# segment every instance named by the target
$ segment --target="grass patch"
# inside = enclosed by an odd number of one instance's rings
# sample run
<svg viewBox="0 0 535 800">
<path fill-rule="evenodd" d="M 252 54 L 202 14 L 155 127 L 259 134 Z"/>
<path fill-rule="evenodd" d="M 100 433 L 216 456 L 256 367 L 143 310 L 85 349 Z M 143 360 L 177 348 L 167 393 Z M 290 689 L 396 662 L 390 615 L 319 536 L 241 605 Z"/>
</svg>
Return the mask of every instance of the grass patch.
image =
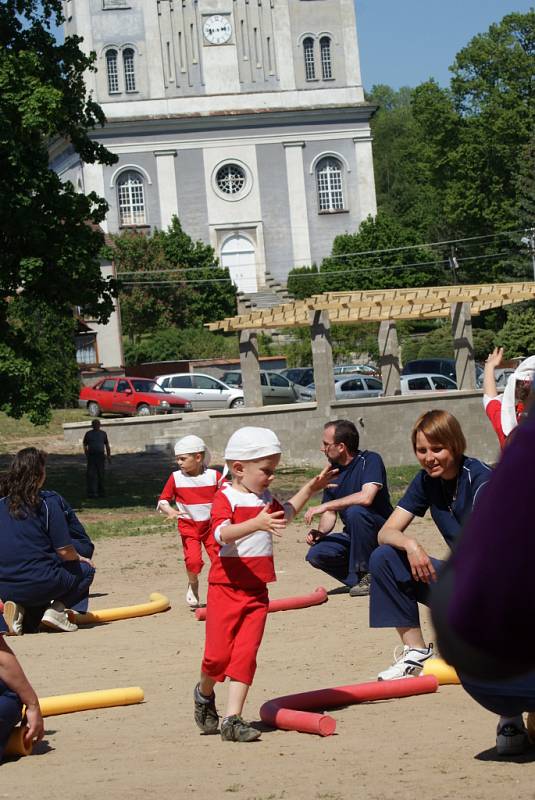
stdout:
<svg viewBox="0 0 535 800">
<path fill-rule="evenodd" d="M 62 424 L 84 421 L 89 419 L 87 412 L 82 409 L 74 408 L 56 409 L 52 411 L 52 417 L 49 425 L 33 425 L 26 415 L 19 420 L 8 416 L 4 413 L 0 412 L 0 448 L 7 443 L 15 441 L 34 437 L 53 436 L 62 435 Z"/>
</svg>

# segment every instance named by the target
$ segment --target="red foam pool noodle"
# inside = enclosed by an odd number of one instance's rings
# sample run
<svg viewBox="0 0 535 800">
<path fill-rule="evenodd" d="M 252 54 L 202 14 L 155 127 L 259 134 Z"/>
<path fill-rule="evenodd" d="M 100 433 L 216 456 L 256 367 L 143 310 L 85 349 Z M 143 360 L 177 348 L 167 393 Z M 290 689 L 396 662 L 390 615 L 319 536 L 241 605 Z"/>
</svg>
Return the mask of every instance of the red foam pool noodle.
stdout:
<svg viewBox="0 0 535 800">
<path fill-rule="evenodd" d="M 284 598 L 269 601 L 268 613 L 291 610 L 298 609 L 321 604 L 328 601 L 328 596 L 326 590 L 322 587 L 318 587 L 312 592 L 307 595 Z M 203 621 L 206 619 L 206 608 L 200 608 L 195 611 L 196 620 Z"/>
<path fill-rule="evenodd" d="M 375 681 L 367 683 L 343 686 L 306 692 L 275 698 L 263 704 L 260 710 L 260 716 L 263 722 L 277 728 L 327 736 L 335 732 L 336 725 L 334 718 L 320 713 L 312 713 L 313 711 L 330 709 L 363 702 L 392 699 L 434 692 L 438 689 L 438 682 L 434 675 L 390 681 Z"/>
</svg>

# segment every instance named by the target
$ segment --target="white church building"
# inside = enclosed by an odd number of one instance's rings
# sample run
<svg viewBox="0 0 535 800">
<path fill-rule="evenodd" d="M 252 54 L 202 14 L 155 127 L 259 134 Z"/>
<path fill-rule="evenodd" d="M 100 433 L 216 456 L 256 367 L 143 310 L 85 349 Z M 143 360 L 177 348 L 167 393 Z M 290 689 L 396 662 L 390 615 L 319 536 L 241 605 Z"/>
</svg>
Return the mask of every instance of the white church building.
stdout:
<svg viewBox="0 0 535 800">
<path fill-rule="evenodd" d="M 113 166 L 83 164 L 71 147 L 57 146 L 51 154 L 53 168 L 82 192 L 94 191 L 108 201 L 110 209 L 104 227 L 110 234 L 133 228 L 147 231 L 166 228 L 176 214 L 188 235 L 212 245 L 221 265 L 227 266 L 238 289 L 249 294 L 263 288 L 270 277 L 284 285 L 291 268 L 307 266 L 329 255 L 335 235 L 356 231 L 362 220 L 376 212 L 370 121 L 374 108 L 365 101 L 360 70 L 354 0 L 65 0 L 65 33 L 83 36 L 82 49 L 97 53 L 97 72 L 87 74 L 88 88 L 105 113 L 108 123 L 91 134 L 119 157 Z"/>
</svg>

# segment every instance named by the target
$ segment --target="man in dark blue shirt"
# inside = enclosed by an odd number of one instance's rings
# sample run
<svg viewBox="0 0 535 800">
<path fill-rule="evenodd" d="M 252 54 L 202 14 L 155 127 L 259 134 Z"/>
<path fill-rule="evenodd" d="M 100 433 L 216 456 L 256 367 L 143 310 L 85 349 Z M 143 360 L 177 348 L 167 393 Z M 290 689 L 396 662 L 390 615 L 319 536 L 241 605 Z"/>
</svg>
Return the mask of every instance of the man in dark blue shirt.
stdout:
<svg viewBox="0 0 535 800">
<path fill-rule="evenodd" d="M 305 514 L 305 523 L 310 524 L 315 516 L 319 516 L 318 526 L 307 534 L 307 542 L 311 547 L 305 559 L 313 566 L 322 570 L 350 588 L 350 596 L 364 596 L 369 594 L 370 580 L 368 566 L 369 557 L 377 545 L 377 533 L 392 512 L 387 484 L 385 467 L 380 455 L 370 451 L 360 451 L 358 431 L 353 423 L 347 420 L 338 420 L 326 423 L 323 433 L 322 450 L 327 458 L 340 471 L 334 483 L 325 491 L 320 505 L 309 508 Z M 343 532 L 332 533 L 338 513 L 343 524 Z"/>
</svg>

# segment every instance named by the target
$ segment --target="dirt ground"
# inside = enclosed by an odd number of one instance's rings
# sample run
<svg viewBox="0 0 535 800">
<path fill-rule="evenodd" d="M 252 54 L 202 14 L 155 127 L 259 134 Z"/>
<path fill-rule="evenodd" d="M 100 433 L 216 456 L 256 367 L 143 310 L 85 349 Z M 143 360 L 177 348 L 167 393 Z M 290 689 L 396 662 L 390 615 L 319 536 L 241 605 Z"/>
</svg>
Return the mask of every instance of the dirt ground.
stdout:
<svg viewBox="0 0 535 800">
<path fill-rule="evenodd" d="M 174 533 L 166 530 L 160 535 L 99 541 L 96 556 L 98 570 L 90 607 L 101 608 L 145 602 L 152 591 L 161 591 L 172 600 L 169 612 L 79 630 L 71 634 L 44 633 L 9 639 L 40 696 L 123 686 L 141 686 L 146 694 L 144 704 L 47 718 L 46 737 L 33 756 L 2 764 L 0 797 L 49 800 L 65 797 L 117 800 L 197 798 L 249 800 L 344 800 L 351 798 L 412 800 L 416 797 L 484 799 L 535 798 L 533 754 L 510 760 L 499 759 L 494 748 L 495 718 L 472 702 L 459 686 L 442 686 L 437 694 L 349 707 L 331 712 L 337 723 L 336 735 L 325 737 L 265 729 L 259 743 L 235 744 L 200 735 L 192 720 L 192 694 L 202 653 L 204 626 L 184 604 L 185 575 Z M 368 629 L 368 599 L 335 592 L 323 606 L 269 615 L 258 671 L 246 708 L 246 717 L 259 722 L 259 708 L 264 701 L 283 694 L 366 681 L 390 663 L 397 638 L 389 631 Z M 304 563 L 304 525 L 293 524 L 275 547 L 279 581 L 270 588 L 272 598 L 307 593 L 320 584 L 332 591 L 336 583 Z M 437 556 L 443 550 L 429 520 L 417 521 L 419 536 Z M 223 706 L 227 688 L 221 686 L 218 693 L 219 706 Z M 424 609 L 425 629 L 432 636 Z"/>
</svg>

